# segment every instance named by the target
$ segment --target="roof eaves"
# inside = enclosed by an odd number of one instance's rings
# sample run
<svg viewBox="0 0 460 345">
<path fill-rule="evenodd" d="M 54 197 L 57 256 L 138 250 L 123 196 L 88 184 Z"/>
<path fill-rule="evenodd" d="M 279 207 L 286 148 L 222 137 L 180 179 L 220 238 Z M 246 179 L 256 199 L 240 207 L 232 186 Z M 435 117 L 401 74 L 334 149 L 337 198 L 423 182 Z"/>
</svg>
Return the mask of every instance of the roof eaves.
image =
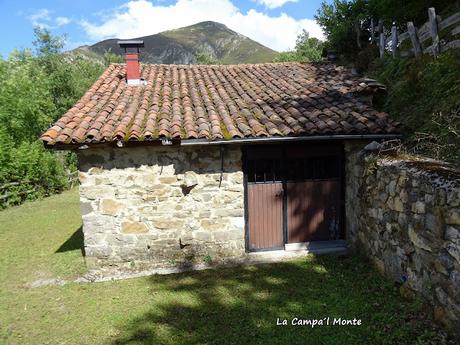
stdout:
<svg viewBox="0 0 460 345">
<path fill-rule="evenodd" d="M 353 140 L 389 140 L 402 138 L 402 134 L 344 134 L 342 135 L 324 135 L 302 136 L 282 136 L 239 138 L 210 140 L 206 139 L 182 139 L 174 138 L 169 141 L 167 146 L 197 146 L 212 145 L 255 144 L 277 143 L 288 142 L 313 141 Z M 76 143 L 58 143 L 52 144 L 44 141 L 45 148 L 59 150 L 80 150 L 98 147 L 128 147 L 151 146 L 161 146 L 165 145 L 163 140 L 160 138 L 158 139 L 145 141 L 120 141 Z"/>
</svg>

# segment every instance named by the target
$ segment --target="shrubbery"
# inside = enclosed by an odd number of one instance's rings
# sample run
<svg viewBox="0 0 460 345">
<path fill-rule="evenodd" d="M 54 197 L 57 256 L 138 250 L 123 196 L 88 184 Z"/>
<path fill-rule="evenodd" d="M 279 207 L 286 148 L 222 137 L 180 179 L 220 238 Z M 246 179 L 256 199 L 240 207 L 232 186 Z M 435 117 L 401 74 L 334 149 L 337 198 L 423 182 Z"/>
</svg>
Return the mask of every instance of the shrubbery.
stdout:
<svg viewBox="0 0 460 345">
<path fill-rule="evenodd" d="M 0 59 L 0 73 L 2 77 L 0 88 L 0 208 L 67 189 L 69 173 L 75 170 L 75 158 L 72 153 L 48 151 L 39 140 L 39 136 L 45 130 L 77 101 L 102 72 L 105 66 L 84 58 L 60 54 L 63 44 L 63 38 L 51 36 L 48 30 L 35 29 L 36 39 L 34 43 L 36 47 L 35 55 L 29 50 L 13 51 L 7 60 Z"/>
<path fill-rule="evenodd" d="M 45 150 L 42 143 L 37 141 L 31 143 L 24 142 L 15 147 L 8 142 L 8 138 L 2 137 L 0 144 L 0 163 L 2 168 L 0 170 L 0 184 L 5 187 L 1 190 L 2 197 L 1 202 L 1 207 L 17 204 L 25 200 L 32 200 L 38 197 L 49 195 L 64 190 L 68 185 L 68 175 L 65 164 L 62 162 L 64 157 L 59 157 L 55 153 Z"/>
</svg>

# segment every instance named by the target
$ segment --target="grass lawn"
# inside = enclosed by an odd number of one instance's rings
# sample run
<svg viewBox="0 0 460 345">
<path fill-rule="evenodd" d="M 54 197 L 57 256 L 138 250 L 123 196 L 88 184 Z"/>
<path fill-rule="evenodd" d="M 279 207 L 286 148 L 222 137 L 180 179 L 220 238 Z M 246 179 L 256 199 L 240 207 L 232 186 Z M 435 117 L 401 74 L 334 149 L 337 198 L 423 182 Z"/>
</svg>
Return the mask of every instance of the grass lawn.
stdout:
<svg viewBox="0 0 460 345">
<path fill-rule="evenodd" d="M 0 211 L 0 344 L 335 344 L 439 344 L 444 342 L 440 331 L 435 328 L 419 303 L 406 301 L 400 296 L 398 287 L 380 277 L 363 258 L 323 256 L 306 258 L 286 263 L 239 267 L 163 276 L 156 276 L 109 282 L 84 284 L 71 283 L 61 286 L 27 287 L 34 280 L 54 278 L 73 279 L 86 270 L 81 250 L 82 239 L 77 190 L 73 190 L 53 197 Z M 362 326 L 276 326 L 277 318 L 290 320 L 295 317 L 307 319 L 328 318 L 362 319 Z"/>
</svg>

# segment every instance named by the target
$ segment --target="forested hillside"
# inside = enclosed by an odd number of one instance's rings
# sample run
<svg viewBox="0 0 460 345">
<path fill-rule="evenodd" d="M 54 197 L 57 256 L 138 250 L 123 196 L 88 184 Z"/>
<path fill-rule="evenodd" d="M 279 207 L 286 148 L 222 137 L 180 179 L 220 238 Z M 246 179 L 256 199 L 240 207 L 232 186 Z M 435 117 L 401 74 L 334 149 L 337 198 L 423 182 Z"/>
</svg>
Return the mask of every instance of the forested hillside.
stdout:
<svg viewBox="0 0 460 345">
<path fill-rule="evenodd" d="M 75 159 L 73 154 L 61 152 L 57 153 L 46 150 L 38 139 L 42 132 L 74 104 L 102 72 L 104 68 L 103 64 L 95 63 L 83 58 L 74 57 L 70 62 L 68 56 L 61 53 L 64 42 L 63 37 L 54 37 L 46 30 L 35 28 L 35 51 L 25 50 L 14 50 L 7 59 L 0 59 L 0 74 L 3 78 L 0 87 L 0 208 L 19 203 L 24 200 L 33 199 L 39 196 L 48 195 L 65 189 L 68 185 L 70 172 L 75 170 Z"/>
<path fill-rule="evenodd" d="M 404 133 L 403 150 L 409 152 L 460 163 L 460 53 L 458 49 L 447 50 L 436 56 L 428 54 L 419 57 L 398 55 L 394 57 L 387 51 L 383 58 L 379 58 L 378 42 L 371 42 L 371 22 L 376 23 L 381 19 L 383 26 L 383 33 L 387 36 L 391 35 L 391 28 L 394 24 L 400 34 L 407 30 L 407 22 L 411 20 L 418 29 L 428 20 L 428 8 L 435 7 L 439 19 L 446 18 L 460 11 L 460 1 L 428 0 L 408 0 L 403 2 L 396 0 L 334 0 L 332 4 L 323 3 L 317 14 L 316 19 L 327 35 L 326 49 L 332 50 L 338 58 L 338 62 L 376 79 L 385 84 L 387 89 L 387 96 L 374 104 L 402 123 Z M 460 34 L 451 34 L 458 24 L 452 24 L 439 33 L 441 40 L 449 39 L 455 40 L 460 38 Z M 408 41 L 406 48 L 410 48 L 410 39 Z"/>
</svg>

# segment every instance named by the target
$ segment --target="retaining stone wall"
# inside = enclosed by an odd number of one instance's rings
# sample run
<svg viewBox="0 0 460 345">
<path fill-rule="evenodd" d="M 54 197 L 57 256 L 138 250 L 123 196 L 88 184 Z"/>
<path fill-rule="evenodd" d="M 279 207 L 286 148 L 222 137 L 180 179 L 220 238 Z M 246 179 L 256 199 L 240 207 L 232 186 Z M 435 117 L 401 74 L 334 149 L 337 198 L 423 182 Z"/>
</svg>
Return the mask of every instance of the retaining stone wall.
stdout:
<svg viewBox="0 0 460 345">
<path fill-rule="evenodd" d="M 432 305 L 436 319 L 460 331 L 460 171 L 429 162 L 423 163 L 387 157 L 381 157 L 361 151 L 359 146 L 347 145 L 346 173 L 347 177 L 346 198 L 347 226 L 347 235 L 349 242 L 355 249 L 363 251 L 371 258 L 382 273 L 403 284 L 403 290 L 409 293 L 416 292 Z"/>
</svg>

